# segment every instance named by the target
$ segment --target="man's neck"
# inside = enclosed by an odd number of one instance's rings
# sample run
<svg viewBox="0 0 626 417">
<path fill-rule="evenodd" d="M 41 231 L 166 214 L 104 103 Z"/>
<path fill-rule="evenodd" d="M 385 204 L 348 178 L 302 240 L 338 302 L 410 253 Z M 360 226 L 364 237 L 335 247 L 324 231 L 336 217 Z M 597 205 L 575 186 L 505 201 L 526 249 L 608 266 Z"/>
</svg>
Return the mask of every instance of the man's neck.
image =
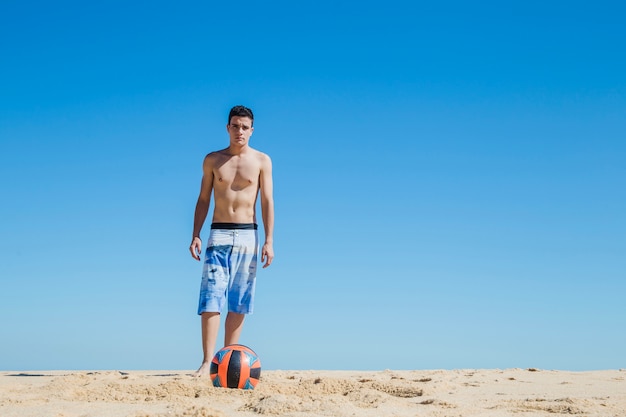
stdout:
<svg viewBox="0 0 626 417">
<path fill-rule="evenodd" d="M 248 145 L 242 146 L 236 146 L 230 145 L 229 147 L 225 149 L 226 152 L 231 155 L 242 155 L 247 153 L 250 151 L 250 147 Z"/>
</svg>

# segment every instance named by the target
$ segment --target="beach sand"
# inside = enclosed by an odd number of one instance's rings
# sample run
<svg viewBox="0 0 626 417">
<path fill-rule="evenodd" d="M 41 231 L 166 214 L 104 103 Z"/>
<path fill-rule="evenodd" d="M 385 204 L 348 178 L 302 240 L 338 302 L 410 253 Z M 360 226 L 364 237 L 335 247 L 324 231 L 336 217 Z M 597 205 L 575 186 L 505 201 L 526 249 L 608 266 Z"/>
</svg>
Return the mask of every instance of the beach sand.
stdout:
<svg viewBox="0 0 626 417">
<path fill-rule="evenodd" d="M 521 417 L 566 415 L 589 416 L 626 416 L 626 370 L 576 372 L 533 369 L 479 370 L 465 370 L 375 371 L 264 371 L 257 389 L 248 391 L 214 388 L 208 378 L 193 378 L 187 371 L 112 371 L 84 372 L 71 371 L 17 372 L 0 372 L 0 417 L 69 417 L 118 416 L 145 417 L 186 416 L 190 417 L 235 416 L 336 416 L 340 417 L 421 416 L 515 416 Z"/>
</svg>

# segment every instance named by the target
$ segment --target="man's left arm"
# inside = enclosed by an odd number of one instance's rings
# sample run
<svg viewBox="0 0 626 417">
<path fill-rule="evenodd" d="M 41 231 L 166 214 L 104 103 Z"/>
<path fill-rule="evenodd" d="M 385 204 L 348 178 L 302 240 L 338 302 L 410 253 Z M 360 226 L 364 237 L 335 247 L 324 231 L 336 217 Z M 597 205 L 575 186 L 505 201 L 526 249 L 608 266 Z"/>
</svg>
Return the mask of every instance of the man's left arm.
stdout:
<svg viewBox="0 0 626 417">
<path fill-rule="evenodd" d="M 261 263 L 265 262 L 263 268 L 268 267 L 272 262 L 274 257 L 273 242 L 274 218 L 273 184 L 272 175 L 272 163 L 269 156 L 263 155 L 261 167 L 260 178 L 261 207 L 265 236 L 265 242 L 262 248 L 261 255 Z"/>
</svg>

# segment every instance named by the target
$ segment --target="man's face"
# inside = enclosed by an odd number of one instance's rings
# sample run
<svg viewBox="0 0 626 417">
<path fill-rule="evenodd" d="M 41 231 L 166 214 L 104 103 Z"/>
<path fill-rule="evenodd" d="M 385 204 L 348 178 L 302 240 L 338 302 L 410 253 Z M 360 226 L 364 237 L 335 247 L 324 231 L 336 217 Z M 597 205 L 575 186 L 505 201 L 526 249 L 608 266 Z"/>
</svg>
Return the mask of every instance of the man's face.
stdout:
<svg viewBox="0 0 626 417">
<path fill-rule="evenodd" d="M 252 126 L 252 120 L 248 117 L 233 116 L 227 126 L 227 130 L 230 137 L 230 141 L 231 145 L 240 146 L 244 146 L 248 145 L 248 143 L 254 129 Z"/>
</svg>

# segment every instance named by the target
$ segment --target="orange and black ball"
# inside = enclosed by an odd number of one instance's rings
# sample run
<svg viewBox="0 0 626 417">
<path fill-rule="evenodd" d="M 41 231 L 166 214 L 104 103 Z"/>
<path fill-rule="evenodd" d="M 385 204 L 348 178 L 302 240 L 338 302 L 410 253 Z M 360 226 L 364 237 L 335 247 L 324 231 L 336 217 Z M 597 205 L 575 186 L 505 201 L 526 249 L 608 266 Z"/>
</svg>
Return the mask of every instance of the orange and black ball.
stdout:
<svg viewBox="0 0 626 417">
<path fill-rule="evenodd" d="M 261 363 L 257 354 L 251 349 L 243 345 L 230 345 L 223 348 L 216 353 L 212 360 L 210 368 L 210 376 L 214 386 L 227 388 L 250 389 L 254 389 L 259 382 L 261 371 Z"/>
</svg>

